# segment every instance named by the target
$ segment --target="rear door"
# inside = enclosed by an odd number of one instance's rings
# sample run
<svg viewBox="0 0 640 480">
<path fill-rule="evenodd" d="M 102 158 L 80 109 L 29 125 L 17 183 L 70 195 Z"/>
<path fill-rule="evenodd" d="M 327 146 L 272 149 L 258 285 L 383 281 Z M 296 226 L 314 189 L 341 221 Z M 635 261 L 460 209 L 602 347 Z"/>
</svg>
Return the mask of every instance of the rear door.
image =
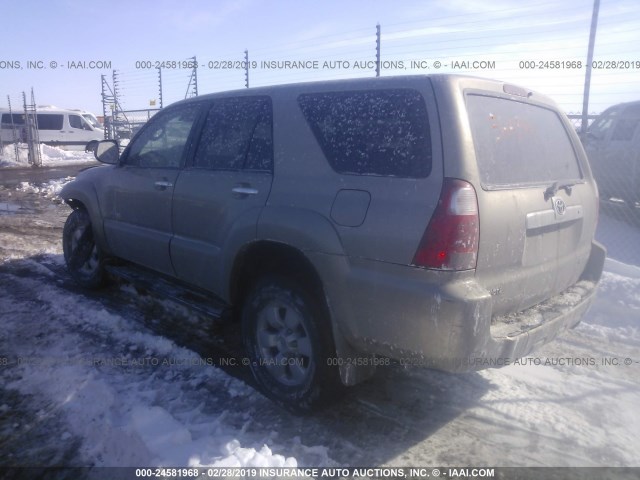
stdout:
<svg viewBox="0 0 640 480">
<path fill-rule="evenodd" d="M 174 234 L 171 244 L 171 257 L 177 276 L 185 281 L 220 294 L 221 290 L 220 275 L 224 259 L 234 257 L 228 252 L 256 238 L 257 221 L 270 193 L 273 171 L 272 108 L 269 96 L 246 96 L 242 97 L 216 99 L 209 104 L 206 119 L 192 161 L 182 172 L 177 180 L 173 202 L 172 222 Z"/>
<path fill-rule="evenodd" d="M 298 187 L 308 194 L 296 199 L 297 205 L 315 209 L 330 219 L 339 234 L 345 254 L 355 259 L 378 260 L 404 265 L 411 264 L 421 237 L 436 206 L 442 185 L 442 154 L 435 101 L 429 80 L 407 78 L 361 84 L 349 90 L 337 91 L 329 84 L 326 91 L 318 90 L 298 95 L 298 103 L 310 132 L 300 132 L 297 140 L 288 143 L 301 146 L 294 154 L 300 158 L 300 164 L 313 173 L 299 172 L 296 179 Z M 315 172 L 310 168 L 328 164 L 331 168 L 331 174 Z M 279 199 L 283 204 L 290 199 Z"/>
<path fill-rule="evenodd" d="M 155 116 L 133 140 L 124 153 L 119 166 L 115 168 L 102 187 L 104 216 L 104 228 L 109 246 L 117 256 L 167 274 L 174 274 L 169 255 L 169 245 L 172 234 L 172 200 L 176 179 L 189 149 L 191 134 L 198 115 L 199 104 L 189 104 L 169 108 Z"/>
<path fill-rule="evenodd" d="M 478 279 L 494 296 L 494 313 L 519 311 L 564 290 L 578 280 L 588 258 L 595 229 L 597 208 L 595 188 L 577 137 L 566 120 L 551 106 L 530 102 L 523 98 L 503 96 L 479 92 L 467 92 L 466 101 L 481 186 L 478 192 L 480 223 L 480 244 L 476 274 Z"/>
</svg>

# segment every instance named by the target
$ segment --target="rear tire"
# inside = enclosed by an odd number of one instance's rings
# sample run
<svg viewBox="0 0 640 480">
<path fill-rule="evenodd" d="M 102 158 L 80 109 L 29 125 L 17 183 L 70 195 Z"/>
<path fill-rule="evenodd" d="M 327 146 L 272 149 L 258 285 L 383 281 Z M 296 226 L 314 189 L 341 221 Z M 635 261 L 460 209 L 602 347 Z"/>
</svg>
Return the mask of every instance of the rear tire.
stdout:
<svg viewBox="0 0 640 480">
<path fill-rule="evenodd" d="M 258 281 L 245 299 L 242 311 L 242 326 L 244 346 L 249 359 L 252 372 L 261 390 L 265 395 L 294 413 L 307 413 L 327 404 L 339 396 L 343 389 L 339 375 L 338 367 L 331 360 L 335 359 L 335 350 L 327 308 L 303 287 L 281 276 L 267 276 Z"/>
<path fill-rule="evenodd" d="M 104 285 L 106 279 L 103 255 L 94 240 L 91 222 L 88 213 L 81 209 L 76 209 L 69 216 L 66 221 L 63 232 L 63 249 L 65 262 L 69 272 L 76 282 L 86 288 L 95 289 Z"/>
</svg>

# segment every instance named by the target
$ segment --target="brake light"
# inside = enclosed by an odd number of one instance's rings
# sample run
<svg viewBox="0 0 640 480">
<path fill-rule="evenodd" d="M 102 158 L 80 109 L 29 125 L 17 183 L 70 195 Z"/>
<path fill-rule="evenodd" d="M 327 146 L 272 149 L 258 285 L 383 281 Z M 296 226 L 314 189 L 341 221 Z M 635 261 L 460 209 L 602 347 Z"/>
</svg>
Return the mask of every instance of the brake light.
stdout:
<svg viewBox="0 0 640 480">
<path fill-rule="evenodd" d="M 457 179 L 445 178 L 441 194 L 435 211 L 423 235 L 413 260 L 414 265 L 427 268 L 447 270 L 466 270 L 475 268 L 477 259 L 479 239 L 479 220 L 477 198 L 475 190 L 470 183 Z"/>
</svg>

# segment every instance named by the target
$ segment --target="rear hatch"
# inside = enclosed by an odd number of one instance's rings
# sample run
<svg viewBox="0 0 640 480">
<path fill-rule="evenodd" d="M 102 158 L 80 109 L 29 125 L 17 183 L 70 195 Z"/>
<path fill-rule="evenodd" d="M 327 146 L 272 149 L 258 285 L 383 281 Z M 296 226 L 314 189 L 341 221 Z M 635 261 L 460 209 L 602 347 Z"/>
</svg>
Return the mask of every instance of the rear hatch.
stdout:
<svg viewBox="0 0 640 480">
<path fill-rule="evenodd" d="M 474 154 L 477 167 L 476 187 L 480 222 L 480 237 L 476 273 L 476 280 L 491 293 L 494 300 L 493 315 L 517 312 L 536 304 L 566 289 L 578 280 L 588 260 L 597 219 L 597 194 L 582 148 L 568 121 L 551 102 L 528 91 L 495 82 L 494 91 L 465 89 L 464 97 L 474 148 L 467 151 L 467 158 Z"/>
</svg>

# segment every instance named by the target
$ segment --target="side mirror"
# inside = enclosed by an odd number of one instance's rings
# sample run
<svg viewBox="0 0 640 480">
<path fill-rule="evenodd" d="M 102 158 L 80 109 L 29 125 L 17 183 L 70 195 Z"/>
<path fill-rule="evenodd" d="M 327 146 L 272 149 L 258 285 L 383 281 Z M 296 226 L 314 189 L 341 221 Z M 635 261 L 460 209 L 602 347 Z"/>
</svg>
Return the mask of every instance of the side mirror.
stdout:
<svg viewBox="0 0 640 480">
<path fill-rule="evenodd" d="M 101 162 L 107 164 L 117 164 L 119 159 L 119 151 L 117 142 L 114 140 L 104 140 L 99 142 L 94 152 L 96 159 Z"/>
</svg>

